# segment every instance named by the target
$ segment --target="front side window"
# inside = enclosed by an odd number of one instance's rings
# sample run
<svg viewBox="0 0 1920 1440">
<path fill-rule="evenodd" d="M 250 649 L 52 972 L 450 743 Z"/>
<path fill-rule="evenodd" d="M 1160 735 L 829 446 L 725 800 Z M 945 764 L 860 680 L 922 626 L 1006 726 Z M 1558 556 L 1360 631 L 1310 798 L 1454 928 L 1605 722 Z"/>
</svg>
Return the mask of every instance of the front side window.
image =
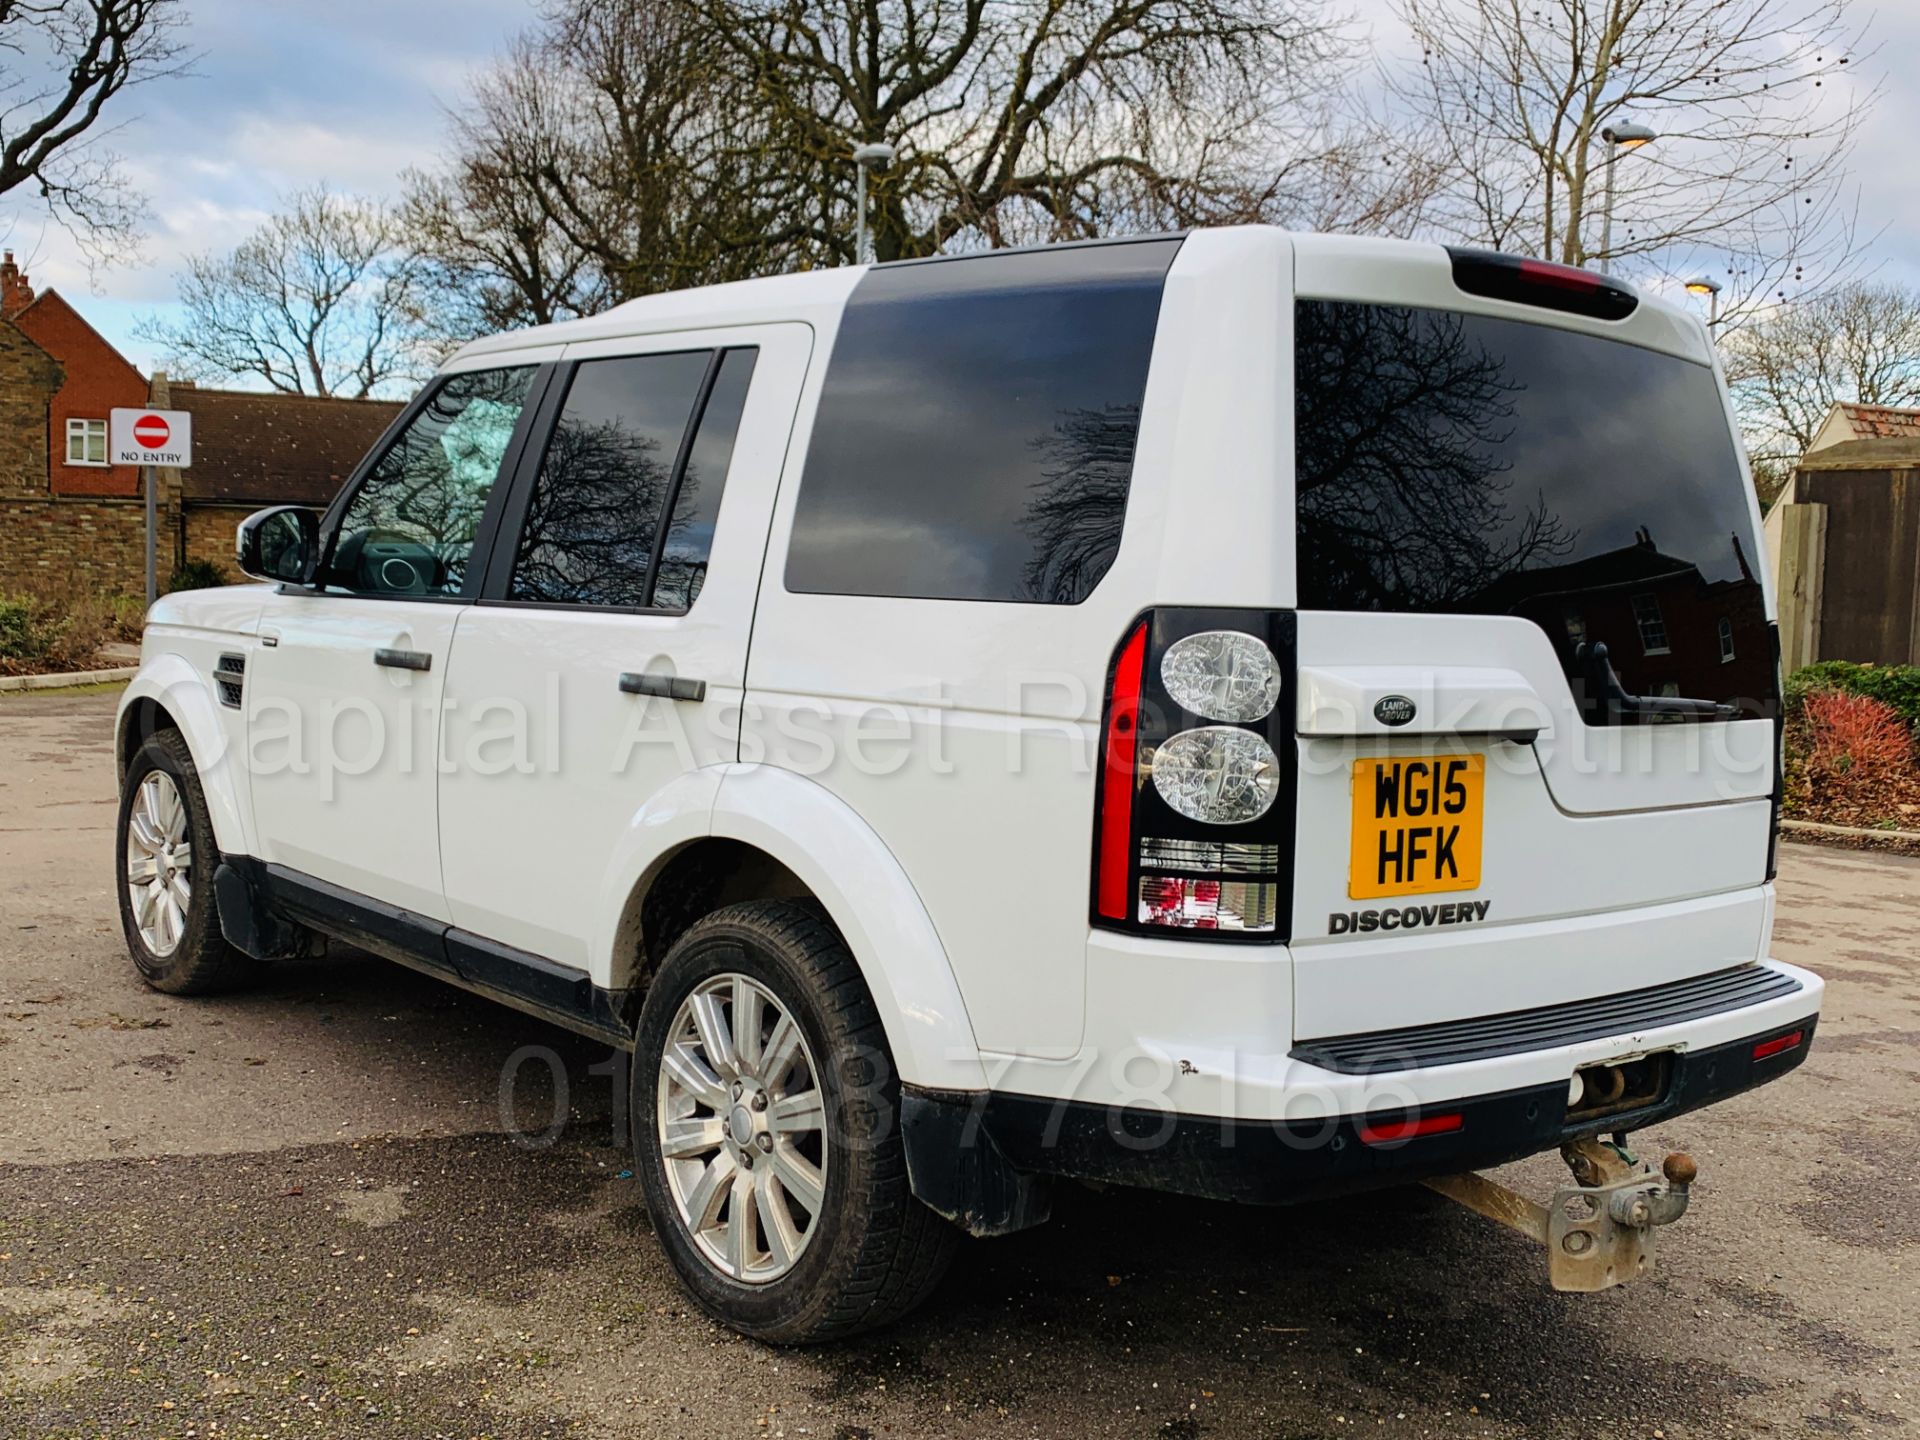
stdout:
<svg viewBox="0 0 1920 1440">
<path fill-rule="evenodd" d="M 532 384 L 534 366 L 456 374 L 442 381 L 367 475 L 346 506 L 325 574 L 326 587 L 351 593 L 383 595 L 458 595 L 465 585 L 476 532 L 500 472 Z"/>
<path fill-rule="evenodd" d="M 1708 365 L 1552 325 L 1438 309 L 1303 299 L 1296 306 L 1295 406 L 1298 604 L 1305 610 L 1511 616 L 1533 620 L 1553 641 L 1576 696 L 1604 694 L 1594 657 L 1602 644 L 1621 688 L 1633 696 L 1666 694 L 1736 705 L 1744 714 L 1769 713 L 1778 700 L 1748 490 L 1718 384 Z M 1588 722 L 1615 724 L 1593 708 Z"/>
<path fill-rule="evenodd" d="M 1180 242 L 1151 241 L 917 262 L 869 270 L 847 302 L 826 372 L 796 506 L 785 576 L 793 592 L 1069 604 L 1085 599 L 1113 563 L 1120 541 L 1164 279 Z"/>
<path fill-rule="evenodd" d="M 105 466 L 107 462 L 108 426 L 106 420 L 70 418 L 67 422 L 66 437 L 66 463 L 70 465 Z"/>
</svg>

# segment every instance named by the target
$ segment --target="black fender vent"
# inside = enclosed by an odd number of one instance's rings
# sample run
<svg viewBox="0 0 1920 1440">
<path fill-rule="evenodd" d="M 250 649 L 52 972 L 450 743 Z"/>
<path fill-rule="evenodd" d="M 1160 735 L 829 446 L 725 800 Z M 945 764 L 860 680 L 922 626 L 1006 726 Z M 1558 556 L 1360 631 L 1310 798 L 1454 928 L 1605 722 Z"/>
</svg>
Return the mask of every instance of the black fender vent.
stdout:
<svg viewBox="0 0 1920 1440">
<path fill-rule="evenodd" d="M 238 710 L 243 708 L 245 656 L 237 653 L 223 653 L 216 664 L 214 678 L 222 706 Z"/>
<path fill-rule="evenodd" d="M 1752 964 L 1658 986 L 1570 1003 L 1421 1026 L 1299 1041 L 1289 1057 L 1335 1072 L 1353 1074 L 1416 1069 L 1477 1061 L 1506 1055 L 1546 1049 L 1675 1024 L 1750 1006 L 1804 989 L 1801 981 L 1778 971 Z"/>
</svg>

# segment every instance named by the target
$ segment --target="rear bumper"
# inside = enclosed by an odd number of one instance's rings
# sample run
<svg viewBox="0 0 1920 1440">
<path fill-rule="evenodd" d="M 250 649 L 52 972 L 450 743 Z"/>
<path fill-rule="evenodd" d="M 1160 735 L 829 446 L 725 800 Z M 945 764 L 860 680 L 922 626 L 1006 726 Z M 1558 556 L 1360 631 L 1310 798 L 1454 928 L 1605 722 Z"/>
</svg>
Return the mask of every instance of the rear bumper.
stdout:
<svg viewBox="0 0 1920 1440">
<path fill-rule="evenodd" d="M 1755 971 L 1788 975 L 1804 983 L 1711 1016 L 1472 1062 L 1354 1076 L 1291 1060 L 1302 1106 L 1273 1119 L 1187 1114 L 1164 1105 L 1111 1103 L 1005 1092 L 954 1094 L 905 1089 L 902 1118 L 915 1194 L 974 1233 L 1000 1233 L 1045 1219 L 1048 1177 L 1069 1177 L 1258 1204 L 1288 1203 L 1493 1166 L 1547 1151 L 1581 1135 L 1640 1130 L 1778 1079 L 1802 1063 L 1811 1049 L 1819 1012 L 1821 982 L 1806 972 L 1769 962 Z M 1598 1120 L 1569 1121 L 1569 1080 L 1578 1065 L 1655 1051 L 1672 1053 L 1666 1088 L 1654 1102 Z M 1391 1127 L 1420 1118 L 1446 1118 L 1441 1132 L 1396 1139 Z M 1756 1056 L 1756 1048 L 1798 1033 L 1799 1043 Z M 1352 1105 L 1326 1104 L 1329 1096 L 1353 1097 Z M 1519 1070 L 1528 1083 L 1501 1083 Z"/>
</svg>

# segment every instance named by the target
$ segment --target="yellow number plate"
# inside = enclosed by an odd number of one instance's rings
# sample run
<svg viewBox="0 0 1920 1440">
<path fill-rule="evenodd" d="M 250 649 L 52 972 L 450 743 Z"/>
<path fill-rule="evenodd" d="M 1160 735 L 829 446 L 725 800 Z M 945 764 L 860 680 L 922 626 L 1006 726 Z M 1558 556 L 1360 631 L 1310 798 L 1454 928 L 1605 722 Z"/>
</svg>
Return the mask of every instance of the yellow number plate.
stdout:
<svg viewBox="0 0 1920 1440">
<path fill-rule="evenodd" d="M 1355 760 L 1352 775 L 1353 819 L 1350 864 L 1350 898 L 1361 899 L 1477 889 L 1480 883 L 1484 790 L 1484 755 L 1436 756 Z"/>
</svg>

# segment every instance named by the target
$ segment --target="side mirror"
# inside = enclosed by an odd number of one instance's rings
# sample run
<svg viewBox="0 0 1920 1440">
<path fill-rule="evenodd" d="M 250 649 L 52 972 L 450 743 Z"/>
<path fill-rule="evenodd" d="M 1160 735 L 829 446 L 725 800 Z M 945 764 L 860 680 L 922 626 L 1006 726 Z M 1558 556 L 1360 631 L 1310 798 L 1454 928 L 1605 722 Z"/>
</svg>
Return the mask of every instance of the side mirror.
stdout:
<svg viewBox="0 0 1920 1440">
<path fill-rule="evenodd" d="M 319 556 L 319 518 L 314 511 L 302 507 L 285 506 L 256 511 L 239 525 L 236 538 L 236 564 L 243 573 L 255 579 L 302 584 L 309 584 Z"/>
</svg>

